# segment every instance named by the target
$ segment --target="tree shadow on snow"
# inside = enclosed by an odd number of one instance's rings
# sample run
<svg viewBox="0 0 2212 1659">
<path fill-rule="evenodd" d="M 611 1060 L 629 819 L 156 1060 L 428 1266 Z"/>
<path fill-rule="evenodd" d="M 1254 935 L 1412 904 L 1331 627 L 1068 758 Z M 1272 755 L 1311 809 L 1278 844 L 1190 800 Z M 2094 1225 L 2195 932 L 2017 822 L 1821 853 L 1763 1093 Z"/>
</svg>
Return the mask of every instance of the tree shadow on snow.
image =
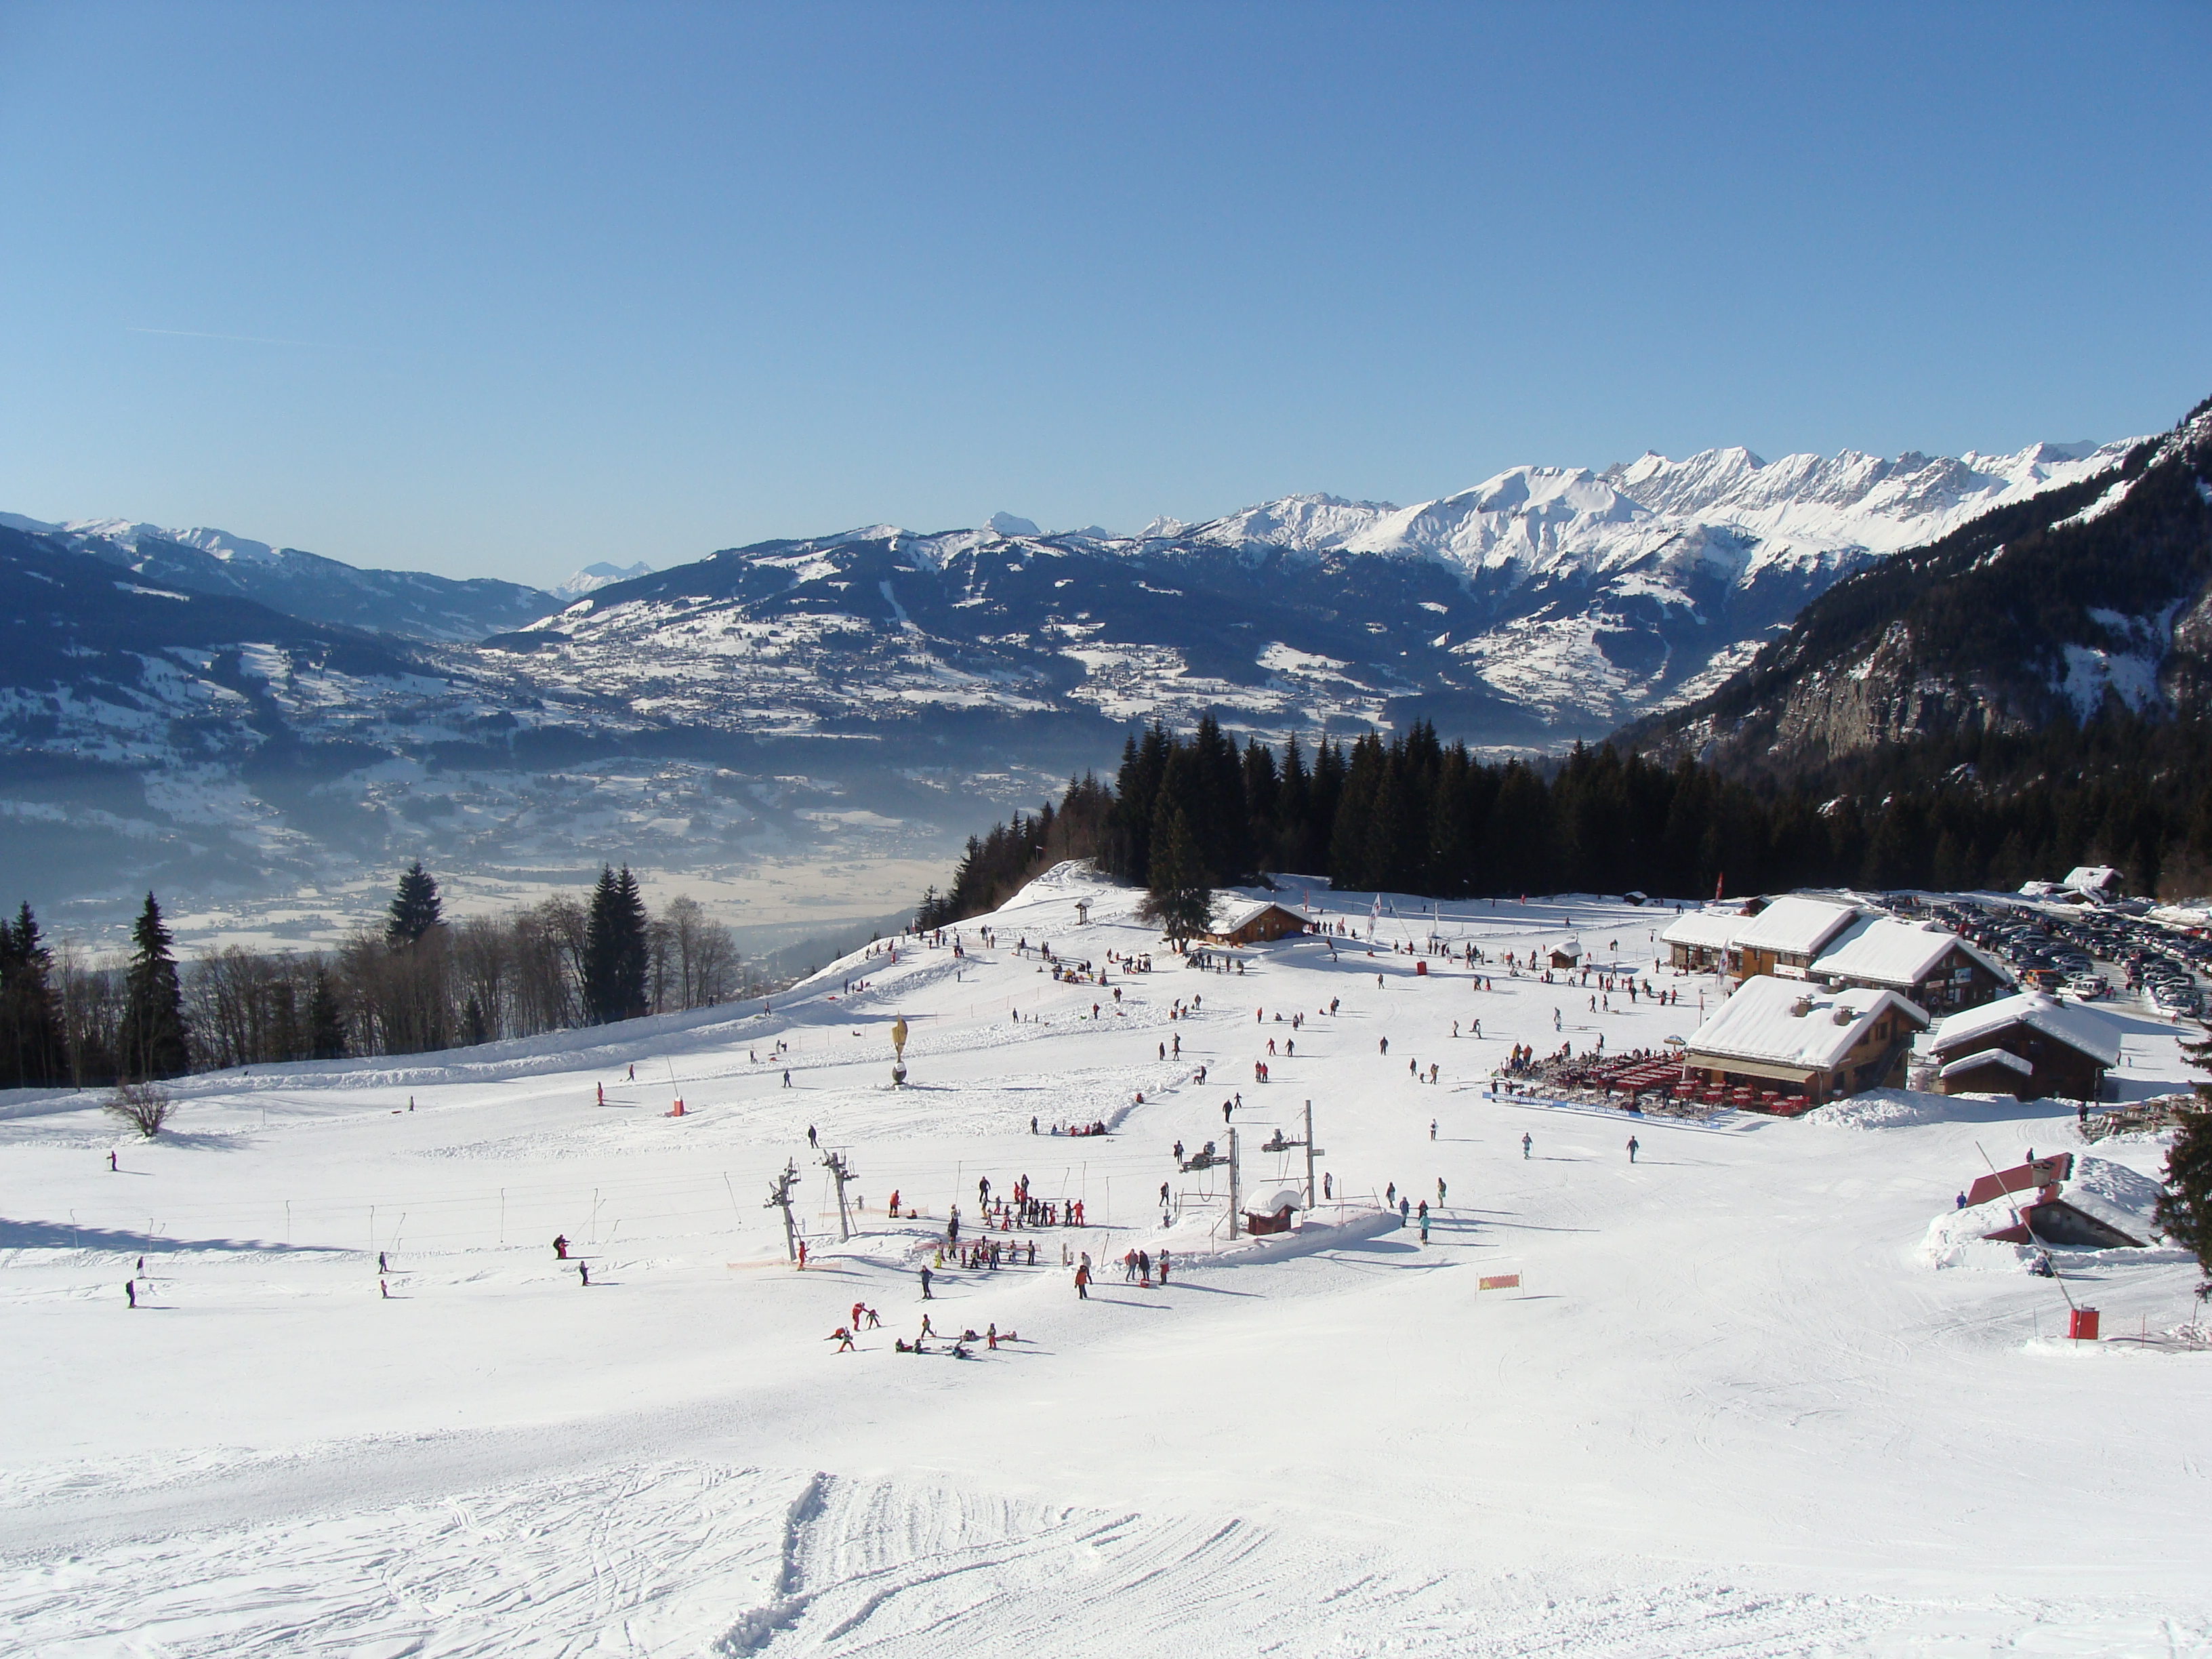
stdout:
<svg viewBox="0 0 2212 1659">
<path fill-rule="evenodd" d="M 19 1221 L 0 1218 L 0 1249 L 106 1249 L 132 1255 L 169 1254 L 198 1250 L 308 1254 L 347 1254 L 342 1247 L 295 1245 L 261 1240 L 169 1237 L 140 1232 L 37 1220 Z"/>
<path fill-rule="evenodd" d="M 1519 1221 L 1498 1219 L 1484 1222 L 1481 1225 L 1517 1231 L 1532 1231 L 1564 1233 L 1595 1233 L 1601 1230 L 1593 1227 L 1553 1226 Z"/>
<path fill-rule="evenodd" d="M 1233 1290 L 1224 1286 L 1205 1284 L 1191 1279 L 1176 1279 L 1169 1289 L 1191 1290 L 1210 1294 L 1218 1294 L 1241 1297 L 1262 1297 L 1262 1292 Z"/>
</svg>

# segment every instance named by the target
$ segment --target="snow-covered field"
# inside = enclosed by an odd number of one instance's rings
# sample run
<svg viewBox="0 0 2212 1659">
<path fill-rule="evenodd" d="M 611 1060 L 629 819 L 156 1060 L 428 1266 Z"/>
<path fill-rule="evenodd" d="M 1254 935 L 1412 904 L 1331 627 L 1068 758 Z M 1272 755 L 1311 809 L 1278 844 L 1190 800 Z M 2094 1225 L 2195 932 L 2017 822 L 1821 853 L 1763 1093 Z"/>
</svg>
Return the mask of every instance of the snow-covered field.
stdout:
<svg viewBox="0 0 2212 1659">
<path fill-rule="evenodd" d="M 1304 939 L 1257 949 L 1244 975 L 1113 972 L 1111 988 L 1056 984 L 1018 939 L 1079 962 L 1156 947 L 1119 891 L 1065 877 L 1036 886 L 997 918 L 999 945 L 849 959 L 777 1001 L 441 1057 L 193 1079 L 161 1142 L 122 1141 L 88 1099 L 0 1097 L 0 1652 L 45 1655 L 872 1654 L 2212 1654 L 2212 1354 L 2063 1340 L 2065 1300 L 2002 1246 L 1937 1249 L 1955 1190 L 2033 1147 L 2106 1159 L 2100 1190 L 2124 1200 L 2163 1159 L 2150 1139 L 2081 1145 L 2069 1109 L 1887 1096 L 1793 1122 L 1735 1117 L 1696 1125 L 1490 1097 L 1484 1081 L 1513 1042 L 1630 1048 L 1687 1034 L 1711 982 L 1652 973 L 1654 913 L 1586 900 L 1444 907 L 1439 931 L 1498 954 L 1566 937 L 1686 994 L 1683 1007 L 1589 1010 L 1591 991 L 1505 976 L 1478 991 L 1465 966 Z M 924 1313 L 915 1271 L 951 1206 L 1026 1176 L 1041 1196 L 1084 1200 L 1088 1226 L 1011 1235 L 1039 1264 L 938 1277 L 934 1328 L 1019 1331 L 997 1352 L 895 1353 Z M 1220 1235 L 1221 1176 L 1176 1175 L 1169 1147 L 1223 1139 L 1222 1103 L 1241 1092 L 1245 1191 L 1271 1191 L 1304 1164 L 1253 1149 L 1311 1100 L 1335 1224 L 1240 1256 Z M 2160 1249 L 2070 1262 L 2067 1287 L 2124 1337 L 2185 1319 L 2193 1269 Z M 2124 1015 L 2129 1091 L 2184 1075 L 2170 1027 Z M 857 1237 L 842 1245 L 808 1127 L 856 1167 Z M 810 1266 L 790 1268 L 767 1188 L 794 1160 Z M 1370 1207 L 1387 1182 L 1430 1201 L 1446 1196 L 1427 1244 Z M 1120 1255 L 1167 1245 L 1177 1263 L 1166 1287 L 1123 1283 Z M 883 1312 L 850 1354 L 825 1340 L 858 1299 Z M 910 1087 L 889 1087 L 890 1023 L 908 1018 Z M 1106 1138 L 1031 1136 L 1030 1119 L 1113 1122 Z M 1102 1264 L 1091 1297 L 1076 1299 L 1063 1248 Z M 588 1289 L 549 1246 L 559 1231 L 592 1269 Z M 892 1188 L 924 1218 L 887 1219 Z"/>
</svg>

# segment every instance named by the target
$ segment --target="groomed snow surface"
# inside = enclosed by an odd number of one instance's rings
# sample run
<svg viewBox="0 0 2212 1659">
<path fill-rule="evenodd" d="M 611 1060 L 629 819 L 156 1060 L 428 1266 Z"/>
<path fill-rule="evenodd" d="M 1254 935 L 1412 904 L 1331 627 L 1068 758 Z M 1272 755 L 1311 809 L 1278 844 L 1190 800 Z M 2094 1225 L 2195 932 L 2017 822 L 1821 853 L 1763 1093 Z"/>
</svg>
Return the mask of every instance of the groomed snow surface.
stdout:
<svg viewBox="0 0 2212 1659">
<path fill-rule="evenodd" d="M 2007 1248 L 1957 1248 L 1930 1232 L 1985 1163 L 2081 1146 L 2069 1108 L 1889 1094 L 1784 1121 L 1730 1116 L 1705 1126 L 1490 1097 L 1484 1082 L 1513 1042 L 1626 1049 L 1688 1034 L 1716 983 L 1651 969 L 1662 913 L 1582 899 L 1444 907 L 1437 931 L 1500 956 L 1568 938 L 1685 994 L 1677 1007 L 1507 976 L 1479 991 L 1464 966 L 1304 938 L 1251 950 L 1245 974 L 1112 974 L 1113 989 L 1054 983 L 1018 939 L 1075 961 L 1158 948 L 1122 891 L 1056 872 L 997 917 L 999 945 L 849 959 L 775 1002 L 453 1055 L 192 1079 L 159 1144 L 120 1139 L 88 1097 L 1 1097 L 0 1652 L 46 1656 L 458 1655 L 1636 1655 L 2212 1654 L 2212 1355 L 2122 1341 L 2066 1343 L 2063 1294 Z M 894 1353 L 924 1313 L 915 1269 L 950 1206 L 1028 1175 L 1041 1196 L 1084 1198 L 1090 1226 L 1034 1234 L 1040 1266 L 938 1277 L 934 1328 L 1019 1332 L 998 1352 Z M 1169 1147 L 1223 1139 L 1222 1103 L 1241 1091 L 1246 1192 L 1273 1194 L 1304 1164 L 1251 1150 L 1309 1100 L 1337 1195 L 1318 1227 L 1239 1257 L 1218 1234 L 1222 1175 L 1177 1176 Z M 2118 1337 L 2174 1327 L 2191 1313 L 2191 1266 L 2163 1248 L 2067 1258 L 2065 1286 Z M 2128 1091 L 2184 1075 L 2169 1025 L 2124 1015 Z M 2164 1152 L 2146 1138 L 2097 1145 L 2099 1192 L 2127 1203 Z M 808 1126 L 856 1166 L 860 1232 L 841 1246 Z M 793 1270 L 765 1191 L 793 1159 L 811 1265 Z M 1385 1182 L 1432 1202 L 1446 1195 L 1428 1244 L 1375 1213 Z M 1121 1254 L 1168 1246 L 1177 1264 L 1167 1287 L 1125 1284 Z M 850 1354 L 826 1340 L 859 1300 L 883 1312 Z M 888 1025 L 904 1013 L 912 1086 L 890 1088 Z M 1032 1117 L 1115 1124 L 1105 1138 L 1031 1137 Z M 1426 933 L 1405 900 L 1382 908 L 1381 940 Z M 1064 1245 L 1100 1264 L 1086 1303 L 1060 1264 Z M 1332 917 L 1367 923 L 1365 896 L 1315 893 Z M 588 1290 L 548 1243 L 560 1231 L 592 1270 Z M 926 1219 L 886 1219 L 894 1187 Z"/>
</svg>

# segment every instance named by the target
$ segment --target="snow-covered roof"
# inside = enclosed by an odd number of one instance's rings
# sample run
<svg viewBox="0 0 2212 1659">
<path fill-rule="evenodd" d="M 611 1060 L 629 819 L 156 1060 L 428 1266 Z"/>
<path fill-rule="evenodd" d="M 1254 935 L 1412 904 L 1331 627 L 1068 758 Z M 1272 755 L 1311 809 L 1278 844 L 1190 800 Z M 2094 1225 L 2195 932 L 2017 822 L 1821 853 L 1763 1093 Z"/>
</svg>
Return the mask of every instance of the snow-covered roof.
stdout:
<svg viewBox="0 0 2212 1659">
<path fill-rule="evenodd" d="M 1870 981 L 1881 985 L 1910 988 L 1934 970 L 1945 954 L 1955 947 L 1969 955 L 2007 984 L 2014 977 L 2002 965 L 1956 934 L 1931 923 L 1910 923 L 1884 915 L 1862 916 L 1827 945 L 1811 963 L 1813 972 L 1831 976 Z"/>
<path fill-rule="evenodd" d="M 1249 900 L 1232 893 L 1215 895 L 1207 931 L 1218 934 L 1231 933 L 1271 909 L 1281 909 L 1304 923 L 1295 909 L 1275 900 Z"/>
<path fill-rule="evenodd" d="M 2120 873 L 2110 866 L 2078 866 L 2069 872 L 2063 884 L 2064 887 L 2085 893 L 2106 891 L 2118 885 Z"/>
<path fill-rule="evenodd" d="M 2118 1065 L 2121 1044 L 2119 1030 L 2102 1016 L 2078 1005 L 2063 1004 L 2040 992 L 2025 992 L 1948 1016 L 1931 1032 L 1927 1047 L 1941 1055 L 2014 1024 L 2024 1024 L 2055 1038 L 2110 1066 Z"/>
<path fill-rule="evenodd" d="M 1750 920 L 1734 909 L 1727 912 L 1700 910 L 1684 913 L 1659 934 L 1662 942 L 1706 948 L 1726 948 Z"/>
<path fill-rule="evenodd" d="M 1583 953 L 1583 947 L 1578 939 L 1571 937 L 1550 947 L 1554 954 L 1562 955 L 1577 960 Z"/>
<path fill-rule="evenodd" d="M 1927 1015 L 1912 1001 L 1883 988 L 1851 988 L 1825 993 L 1803 982 L 1758 975 L 1744 982 L 1693 1034 L 1688 1044 L 1692 1057 L 1711 1054 L 1820 1070 L 1833 1070 L 1863 1036 L 1868 1026 L 1893 1006 L 1920 1026 L 1927 1024 Z M 1848 1016 L 1838 1024 L 1838 1010 Z"/>
<path fill-rule="evenodd" d="M 1940 1068 L 1939 1077 L 1948 1079 L 1991 1064 L 2002 1066 L 2025 1075 L 2032 1074 L 2033 1068 L 2031 1062 L 2004 1049 L 1999 1048 L 1975 1052 L 1948 1063 Z"/>
<path fill-rule="evenodd" d="M 1862 911 L 1855 905 L 1792 895 L 1777 899 L 1735 934 L 1734 943 L 1740 947 L 1809 956 L 1817 951 Z"/>
</svg>

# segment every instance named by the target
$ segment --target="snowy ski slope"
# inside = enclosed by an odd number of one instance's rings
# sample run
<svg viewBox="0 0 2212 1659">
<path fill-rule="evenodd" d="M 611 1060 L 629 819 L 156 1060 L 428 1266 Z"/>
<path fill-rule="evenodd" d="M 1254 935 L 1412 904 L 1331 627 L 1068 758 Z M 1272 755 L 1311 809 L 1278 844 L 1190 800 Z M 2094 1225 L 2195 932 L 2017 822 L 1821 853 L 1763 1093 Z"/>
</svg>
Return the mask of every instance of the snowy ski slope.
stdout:
<svg viewBox="0 0 2212 1659">
<path fill-rule="evenodd" d="M 1492 1097 L 1484 1083 L 1512 1042 L 1629 1048 L 1687 1034 L 1716 984 L 1653 969 L 1658 913 L 1589 899 L 1444 905 L 1437 931 L 1498 955 L 1565 939 L 1685 994 L 1671 1009 L 1505 975 L 1480 991 L 1464 965 L 1306 938 L 1255 949 L 1245 974 L 1112 973 L 1112 988 L 1056 984 L 1018 939 L 1074 961 L 1158 948 L 1121 890 L 1055 872 L 995 918 L 998 943 L 852 957 L 776 1000 L 435 1058 L 307 1066 L 188 1080 L 173 1133 L 126 1143 L 85 1097 L 0 1095 L 0 1651 L 39 1656 L 973 1654 L 1637 1655 L 2212 1653 L 2212 1355 L 2061 1340 L 2065 1301 L 2008 1248 L 1957 1243 L 1940 1224 L 1988 1158 L 2069 1149 L 2106 1161 L 2100 1190 L 2124 1201 L 2163 1157 L 2150 1139 L 2081 1146 L 2069 1109 L 1887 1095 L 1787 1122 L 1736 1116 L 1697 1125 Z M 978 1176 L 1003 1193 L 1024 1173 L 1042 1196 L 1084 1200 L 1088 1226 L 1035 1232 L 1040 1265 L 938 1276 L 935 1328 L 1018 1330 L 998 1352 L 894 1353 L 924 1312 L 915 1271 L 956 1201 L 973 1230 Z M 1222 1103 L 1241 1092 L 1245 1189 L 1271 1191 L 1303 1163 L 1250 1150 L 1312 1101 L 1335 1225 L 1241 1255 L 1222 1237 L 1219 1176 L 1177 1175 L 1168 1149 L 1223 1138 Z M 2185 1319 L 2193 1268 L 2160 1248 L 2072 1260 L 2067 1285 L 2124 1336 Z M 2129 1094 L 2184 1075 L 2171 1026 L 2121 1012 Z M 858 1236 L 842 1245 L 807 1127 L 857 1166 Z M 792 1158 L 811 1265 L 794 1272 L 765 1191 Z M 1375 1213 L 1386 1182 L 1430 1201 L 1448 1194 L 1426 1246 Z M 1123 1283 L 1120 1254 L 1168 1245 L 1178 1265 L 1166 1288 Z M 825 1340 L 859 1299 L 883 1312 L 852 1354 Z M 889 1087 L 890 1023 L 905 1014 L 911 1087 Z M 1031 1136 L 1031 1119 L 1113 1123 L 1105 1138 Z M 1421 937 L 1431 923 L 1384 902 L 1378 939 Z M 1063 1245 L 1102 1265 L 1091 1300 L 1074 1297 Z M 1367 896 L 1313 892 L 1312 901 L 1364 929 Z M 548 1246 L 560 1231 L 592 1270 L 589 1290 Z M 923 1219 L 886 1218 L 894 1187 Z"/>
</svg>

